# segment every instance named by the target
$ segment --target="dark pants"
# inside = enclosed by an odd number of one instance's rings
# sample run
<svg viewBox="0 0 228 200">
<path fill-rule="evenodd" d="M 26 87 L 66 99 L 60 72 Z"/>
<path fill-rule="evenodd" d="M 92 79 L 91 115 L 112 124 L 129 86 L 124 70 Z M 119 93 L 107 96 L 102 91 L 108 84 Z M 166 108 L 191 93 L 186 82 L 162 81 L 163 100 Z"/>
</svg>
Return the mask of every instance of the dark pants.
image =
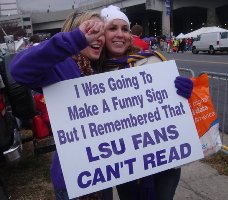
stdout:
<svg viewBox="0 0 228 200">
<path fill-rule="evenodd" d="M 68 194 L 66 190 L 59 190 L 55 189 L 55 194 L 56 200 L 69 200 Z M 113 195 L 112 188 L 107 188 L 109 189 L 106 189 L 100 192 L 102 192 L 102 200 L 111 200 L 113 199 Z M 77 200 L 77 198 L 73 198 L 75 199 L 71 199 L 73 200 Z"/>
<path fill-rule="evenodd" d="M 137 180 L 133 181 L 119 185 L 116 186 L 120 200 L 155 200 L 154 185 L 154 180 L 153 176 L 148 176 Z"/>
<path fill-rule="evenodd" d="M 137 200 L 137 196 L 135 194 L 137 191 L 137 180 L 135 181 L 133 181 L 119 185 L 116 186 L 118 193 L 119 199 L 122 200 Z"/>
<path fill-rule="evenodd" d="M 0 200 L 8 200 L 8 198 L 6 194 L 2 184 L 0 179 Z"/>
<path fill-rule="evenodd" d="M 176 168 L 178 169 L 170 169 L 144 178 L 126 183 L 116 186 L 120 200 L 173 200 L 177 186 L 179 182 L 181 173 L 181 168 Z"/>
<path fill-rule="evenodd" d="M 174 168 L 155 174 L 154 176 L 155 188 L 156 200 L 173 200 L 175 193 L 177 187 L 180 179 L 181 173 L 181 168 L 174 169 Z"/>
</svg>

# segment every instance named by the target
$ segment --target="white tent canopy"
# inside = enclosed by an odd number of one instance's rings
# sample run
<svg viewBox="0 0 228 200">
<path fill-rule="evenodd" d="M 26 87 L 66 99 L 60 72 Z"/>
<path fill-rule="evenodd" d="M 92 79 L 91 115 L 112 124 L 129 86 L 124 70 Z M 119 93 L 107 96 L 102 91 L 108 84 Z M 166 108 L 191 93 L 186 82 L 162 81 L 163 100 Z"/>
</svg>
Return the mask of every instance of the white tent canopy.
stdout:
<svg viewBox="0 0 228 200">
<path fill-rule="evenodd" d="M 217 27 L 203 27 L 199 29 L 192 32 L 188 33 L 181 37 L 184 38 L 195 38 L 199 35 L 203 33 L 216 32 L 223 32 L 228 31 L 227 29 L 225 29 Z"/>
<path fill-rule="evenodd" d="M 180 39 L 185 38 L 183 33 L 181 33 L 175 38 Z"/>
</svg>

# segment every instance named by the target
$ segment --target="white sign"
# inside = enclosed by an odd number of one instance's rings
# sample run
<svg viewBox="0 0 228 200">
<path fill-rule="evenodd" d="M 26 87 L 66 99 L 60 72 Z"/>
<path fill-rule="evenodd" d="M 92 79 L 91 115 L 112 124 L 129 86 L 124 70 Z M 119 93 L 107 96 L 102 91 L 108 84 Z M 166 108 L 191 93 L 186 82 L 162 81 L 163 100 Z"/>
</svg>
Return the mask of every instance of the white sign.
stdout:
<svg viewBox="0 0 228 200">
<path fill-rule="evenodd" d="M 203 158 L 201 146 L 189 106 L 186 99 L 176 94 L 176 89 L 174 85 L 174 80 L 179 74 L 176 65 L 174 61 L 167 61 L 143 66 L 78 78 L 57 83 L 45 88 L 44 92 L 52 127 L 54 137 L 69 196 L 71 198 L 80 196 L 136 179 L 178 166 Z"/>
</svg>

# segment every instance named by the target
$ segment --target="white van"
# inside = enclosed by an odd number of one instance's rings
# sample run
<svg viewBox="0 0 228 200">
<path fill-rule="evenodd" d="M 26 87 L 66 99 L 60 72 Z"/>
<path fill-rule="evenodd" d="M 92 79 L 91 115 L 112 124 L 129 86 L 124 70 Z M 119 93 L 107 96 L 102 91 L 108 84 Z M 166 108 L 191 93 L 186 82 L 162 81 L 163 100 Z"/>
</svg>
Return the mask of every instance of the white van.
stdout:
<svg viewBox="0 0 228 200">
<path fill-rule="evenodd" d="M 209 54 L 213 54 L 217 51 L 227 51 L 228 53 L 228 31 L 226 32 L 216 32 L 204 33 L 199 36 L 198 37 L 193 43 L 192 48 L 192 52 L 193 54 L 197 54 L 199 51 L 208 52 Z"/>
</svg>

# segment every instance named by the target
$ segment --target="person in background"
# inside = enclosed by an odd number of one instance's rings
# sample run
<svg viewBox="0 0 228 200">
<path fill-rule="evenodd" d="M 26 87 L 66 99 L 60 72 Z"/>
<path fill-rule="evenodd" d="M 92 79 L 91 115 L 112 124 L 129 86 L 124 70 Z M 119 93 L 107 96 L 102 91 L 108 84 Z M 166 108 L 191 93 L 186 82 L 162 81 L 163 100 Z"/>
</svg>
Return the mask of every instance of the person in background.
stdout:
<svg viewBox="0 0 228 200">
<path fill-rule="evenodd" d="M 179 46 L 179 42 L 175 37 L 173 40 L 173 52 L 178 53 Z"/>
<path fill-rule="evenodd" d="M 143 32 L 143 27 L 137 24 L 135 25 L 131 28 L 131 31 L 133 39 L 133 45 L 140 48 L 140 49 L 146 51 L 144 50 L 149 50 L 149 44 L 140 38 L 142 36 Z"/>
<path fill-rule="evenodd" d="M 100 71 L 94 65 L 94 61 L 98 60 L 105 42 L 104 33 L 104 23 L 99 14 L 92 12 L 86 12 L 79 15 L 76 11 L 70 15 L 65 21 L 62 28 L 62 31 L 51 38 L 40 43 L 39 45 L 28 48 L 20 52 L 15 56 L 10 65 L 12 75 L 17 82 L 30 88 L 37 91 L 41 91 L 43 87 L 65 80 L 91 75 Z M 54 188 L 55 194 L 57 200 L 69 200 L 57 151 L 54 155 L 51 168 L 51 177 Z M 94 193 L 88 196 L 77 198 L 78 199 L 112 200 L 112 188 Z M 71 152 L 74 154 L 78 152 Z"/>
<path fill-rule="evenodd" d="M 164 40 L 163 51 L 166 52 L 167 52 L 168 44 L 166 37 Z"/>
<path fill-rule="evenodd" d="M 163 38 L 160 38 L 160 44 L 159 42 L 160 51 L 164 51 L 164 42 Z"/>
<path fill-rule="evenodd" d="M 187 42 L 187 51 L 192 51 L 192 48 L 193 38 L 188 38 L 186 44 Z"/>
<path fill-rule="evenodd" d="M 179 47 L 178 52 L 181 51 L 183 54 L 185 52 L 186 48 L 186 44 L 185 39 L 180 39 L 179 43 Z"/>
<path fill-rule="evenodd" d="M 41 41 L 39 35 L 32 35 L 29 40 L 29 43 L 27 47 L 35 46 L 39 44 Z"/>
<path fill-rule="evenodd" d="M 106 41 L 105 45 L 104 54 L 100 60 L 100 66 L 103 67 L 103 72 L 122 69 L 152 63 L 164 61 L 166 60 L 163 55 L 157 52 L 142 52 L 140 48 L 135 47 L 132 43 L 132 37 L 130 31 L 130 25 L 129 20 L 127 17 L 118 7 L 110 5 L 110 6 L 101 10 L 101 15 L 105 21 L 105 39 Z M 172 200 L 174 196 L 176 188 L 178 184 L 180 177 L 180 168 L 176 169 L 171 169 L 149 176 L 133 181 L 116 186 L 120 200 Z M 193 88 L 193 84 L 191 80 L 187 78 L 181 77 L 176 77 L 174 84 L 177 89 L 177 94 L 178 94 L 186 98 L 190 98 Z"/>
<path fill-rule="evenodd" d="M 168 46 L 167 49 L 167 53 L 172 53 L 173 51 L 173 41 L 171 37 L 170 40 L 169 38 L 167 42 Z"/>
</svg>

